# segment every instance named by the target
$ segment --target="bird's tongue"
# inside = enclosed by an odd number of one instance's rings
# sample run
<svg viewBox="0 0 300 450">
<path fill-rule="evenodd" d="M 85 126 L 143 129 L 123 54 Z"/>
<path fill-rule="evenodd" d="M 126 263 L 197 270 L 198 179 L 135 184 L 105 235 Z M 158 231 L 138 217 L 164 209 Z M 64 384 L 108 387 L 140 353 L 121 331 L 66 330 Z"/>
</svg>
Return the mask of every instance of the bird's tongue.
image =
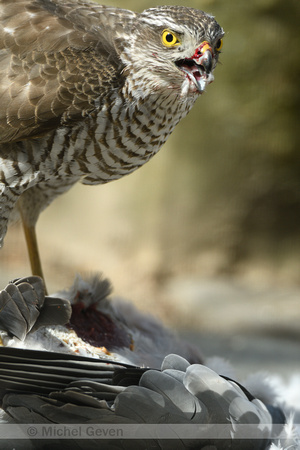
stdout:
<svg viewBox="0 0 300 450">
<path fill-rule="evenodd" d="M 197 83 L 195 83 L 199 91 L 202 92 L 205 90 L 207 84 L 209 84 L 213 82 L 214 77 L 211 75 L 208 76 L 210 77 L 204 78 L 203 77 L 198 79 L 195 78 L 196 82 Z"/>
<path fill-rule="evenodd" d="M 213 75 L 204 73 L 196 66 L 198 65 L 195 65 L 190 67 L 190 73 L 192 74 L 194 83 L 195 83 L 199 91 L 204 91 L 207 84 L 213 81 Z"/>
<path fill-rule="evenodd" d="M 205 89 L 206 85 L 212 82 L 213 82 L 214 78 L 212 74 L 210 73 L 206 73 L 200 65 L 194 60 L 188 60 L 188 63 L 184 64 L 184 62 L 181 66 L 181 70 L 183 70 L 194 83 L 199 91 L 199 92 L 203 92 Z"/>
</svg>

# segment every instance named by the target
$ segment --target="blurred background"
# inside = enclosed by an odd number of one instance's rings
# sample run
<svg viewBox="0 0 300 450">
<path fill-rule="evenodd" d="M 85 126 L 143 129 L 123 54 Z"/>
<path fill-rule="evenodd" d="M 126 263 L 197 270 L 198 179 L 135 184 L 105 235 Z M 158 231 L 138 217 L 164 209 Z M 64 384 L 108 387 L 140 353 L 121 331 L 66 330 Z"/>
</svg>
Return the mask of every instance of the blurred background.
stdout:
<svg viewBox="0 0 300 450">
<path fill-rule="evenodd" d="M 299 26 L 300 4 L 298 0 L 255 0 L 249 1 L 229 0 L 180 0 L 180 4 L 204 10 L 214 15 L 226 32 L 220 62 L 215 71 L 215 81 L 199 99 L 187 118 L 182 121 L 157 156 L 145 166 L 130 176 L 108 185 L 91 187 L 78 185 L 55 201 L 40 217 L 37 230 L 44 270 L 50 293 L 70 286 L 76 273 L 85 274 L 101 272 L 112 281 L 115 293 L 134 302 L 141 308 L 163 319 L 165 323 L 185 333 L 195 331 L 206 352 L 218 351 L 221 336 L 227 347 L 225 356 L 242 358 L 252 339 L 258 339 L 255 349 L 263 351 L 260 336 L 273 341 L 272 359 L 278 358 L 280 351 L 279 339 L 286 344 L 280 357 L 290 352 L 289 364 L 300 367 L 300 177 L 299 122 L 300 35 L 297 31 Z M 0 255 L 1 286 L 5 286 L 11 278 L 30 274 L 21 225 L 11 227 Z M 175 2 L 146 0 L 110 0 L 108 4 L 139 11 L 152 6 Z M 270 350 L 269 346 L 261 357 L 265 362 Z"/>
</svg>

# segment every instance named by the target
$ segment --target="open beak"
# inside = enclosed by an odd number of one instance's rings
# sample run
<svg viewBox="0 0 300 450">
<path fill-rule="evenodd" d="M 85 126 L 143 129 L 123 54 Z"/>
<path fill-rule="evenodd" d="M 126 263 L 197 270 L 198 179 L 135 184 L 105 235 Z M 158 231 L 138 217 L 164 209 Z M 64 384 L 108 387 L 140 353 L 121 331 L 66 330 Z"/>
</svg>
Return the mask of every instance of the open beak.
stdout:
<svg viewBox="0 0 300 450">
<path fill-rule="evenodd" d="M 177 61 L 176 64 L 179 69 L 186 73 L 187 77 L 194 83 L 200 93 L 204 91 L 207 84 L 211 83 L 214 79 L 212 74 L 213 62 L 213 51 L 210 45 L 207 41 L 204 41 L 196 50 L 194 54 L 191 58 L 187 58 Z"/>
</svg>

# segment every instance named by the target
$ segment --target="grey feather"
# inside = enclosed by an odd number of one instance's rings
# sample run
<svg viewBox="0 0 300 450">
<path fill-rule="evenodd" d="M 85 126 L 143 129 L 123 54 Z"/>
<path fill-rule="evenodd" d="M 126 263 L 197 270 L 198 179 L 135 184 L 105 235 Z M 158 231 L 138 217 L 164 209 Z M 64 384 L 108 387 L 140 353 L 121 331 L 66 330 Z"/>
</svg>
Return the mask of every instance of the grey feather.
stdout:
<svg viewBox="0 0 300 450">
<path fill-rule="evenodd" d="M 228 410 L 228 403 L 237 395 L 236 393 L 226 380 L 222 379 L 213 371 L 201 365 L 192 365 L 187 369 L 184 381 L 184 385 L 188 391 L 200 399 L 202 403 L 206 406 L 209 412 L 209 422 L 219 424 L 223 423 L 228 424 L 230 423 L 230 418 Z"/>
<path fill-rule="evenodd" d="M 185 374 L 186 373 L 180 370 L 172 369 L 166 369 L 162 371 L 166 374 L 178 381 L 182 384 L 183 384 Z"/>
<path fill-rule="evenodd" d="M 178 355 L 174 354 L 168 354 L 164 359 L 161 368 L 161 370 L 172 369 L 178 370 L 184 372 L 185 372 L 190 365 L 190 363 L 184 358 Z"/>
<path fill-rule="evenodd" d="M 0 293 L 0 329 L 21 340 L 25 339 L 27 334 L 47 325 L 63 325 L 69 322 L 72 312 L 70 302 L 65 299 L 49 297 L 45 297 L 45 288 L 43 280 L 39 277 L 33 276 L 24 278 L 16 279 L 9 283 Z"/>
<path fill-rule="evenodd" d="M 12 299 L 10 295 L 4 290 L 0 294 L 0 302 L 1 306 L 0 313 L 0 329 L 5 331 L 15 336 L 20 339 L 24 339 L 26 335 L 28 330 L 28 326 L 27 322 L 14 301 Z"/>
<path fill-rule="evenodd" d="M 201 407 L 200 401 L 195 396 L 188 392 L 182 383 L 171 376 L 164 371 L 161 372 L 150 370 L 143 374 L 140 381 L 140 385 L 160 394 L 164 397 L 165 401 L 170 401 L 178 409 L 177 414 L 180 414 L 188 420 L 192 420 L 197 415 L 197 420 L 201 422 L 206 420 L 207 415 L 207 411 L 203 404 Z"/>
<path fill-rule="evenodd" d="M 124 417 L 128 417 L 136 423 L 166 423 L 169 416 L 172 414 L 178 415 L 178 411 L 171 402 L 167 400 L 160 394 L 143 387 L 131 386 L 117 396 L 115 403 L 115 410 L 116 414 Z M 135 401 L 132 401 L 133 397 Z"/>
<path fill-rule="evenodd" d="M 67 300 L 58 298 L 50 297 L 45 297 L 45 301 L 38 317 L 31 330 L 29 331 L 33 332 L 40 328 L 44 326 L 63 325 L 67 324 L 69 322 L 72 312 L 71 303 Z"/>
</svg>

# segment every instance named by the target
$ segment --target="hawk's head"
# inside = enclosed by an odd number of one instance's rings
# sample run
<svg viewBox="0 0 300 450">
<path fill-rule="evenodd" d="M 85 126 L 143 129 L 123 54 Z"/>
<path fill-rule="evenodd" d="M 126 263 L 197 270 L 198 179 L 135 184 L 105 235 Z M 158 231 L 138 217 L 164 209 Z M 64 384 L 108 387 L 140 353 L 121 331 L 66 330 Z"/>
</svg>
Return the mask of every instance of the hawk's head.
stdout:
<svg viewBox="0 0 300 450">
<path fill-rule="evenodd" d="M 170 89 L 184 96 L 202 93 L 207 85 L 212 82 L 214 78 L 212 73 L 216 65 L 222 45 L 223 30 L 212 16 L 207 14 L 202 11 L 190 8 L 175 6 L 165 6 L 148 9 L 136 16 L 128 41 L 126 53 L 135 83 L 143 81 L 145 90 L 145 81 L 151 90 Z"/>
</svg>

